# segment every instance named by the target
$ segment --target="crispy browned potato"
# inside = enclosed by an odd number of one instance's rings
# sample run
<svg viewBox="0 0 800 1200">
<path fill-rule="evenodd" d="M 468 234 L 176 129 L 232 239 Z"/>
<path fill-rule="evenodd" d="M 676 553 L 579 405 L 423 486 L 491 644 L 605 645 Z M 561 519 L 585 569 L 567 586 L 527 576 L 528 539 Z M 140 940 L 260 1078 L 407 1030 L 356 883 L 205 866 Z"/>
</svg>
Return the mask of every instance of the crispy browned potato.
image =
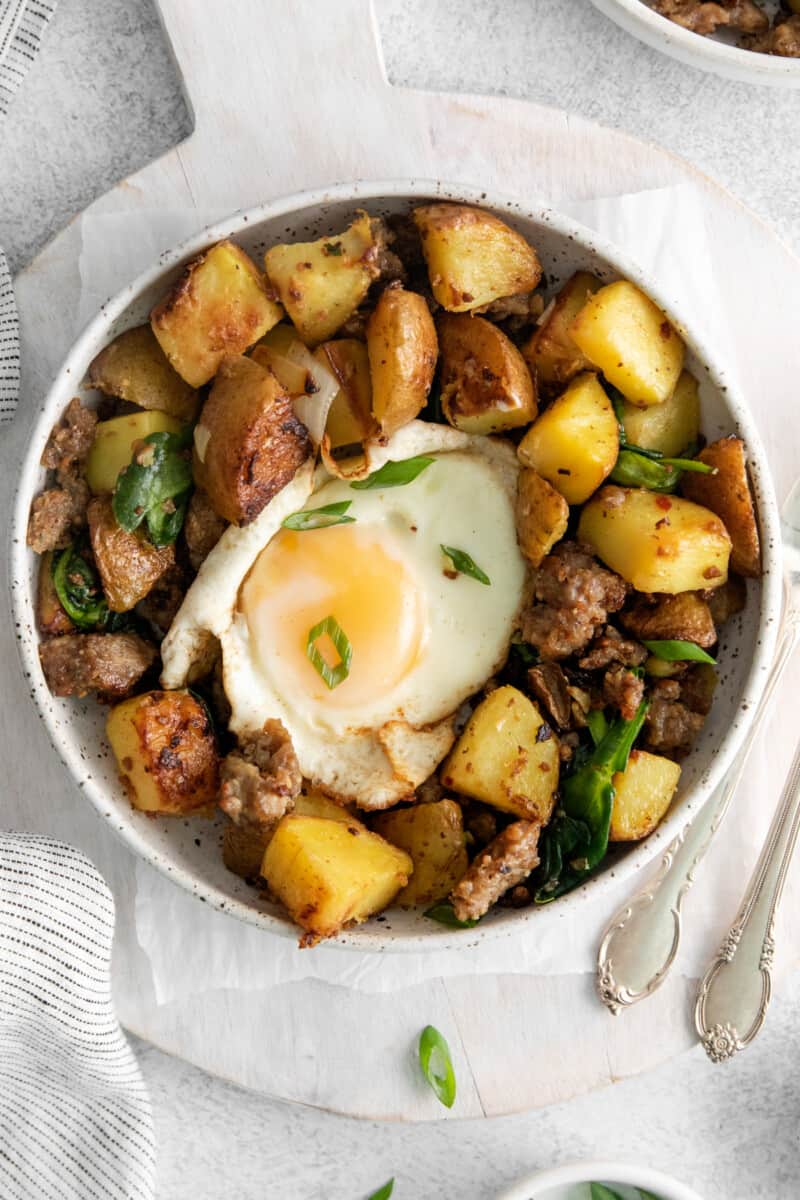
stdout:
<svg viewBox="0 0 800 1200">
<path fill-rule="evenodd" d="M 661 596 L 654 605 L 641 598 L 629 609 L 620 614 L 621 625 L 641 641 L 682 640 L 693 642 L 706 649 L 716 643 L 717 635 L 709 605 L 694 592 L 684 592 L 676 595 Z"/>
<path fill-rule="evenodd" d="M 537 402 L 535 385 L 519 350 L 499 328 L 484 318 L 462 314 L 443 314 L 437 321 L 441 357 L 441 399 L 443 412 L 450 424 L 470 434 L 491 434 L 527 424 L 536 416 Z"/>
<path fill-rule="evenodd" d="M 497 217 L 485 210 L 465 205 L 446 203 L 436 203 L 415 208 L 412 215 L 419 231 L 432 289 L 437 302 L 450 312 L 464 312 L 483 307 L 500 298 L 528 292 L 537 286 L 541 277 L 541 267 L 535 251 L 522 236 Z"/>
<path fill-rule="evenodd" d="M 37 586 L 37 604 L 36 611 L 38 627 L 42 634 L 52 636 L 68 633 L 74 629 L 74 625 L 61 605 L 53 582 L 53 551 L 47 551 L 40 558 Z"/>
<path fill-rule="evenodd" d="M 226 520 L 235 524 L 246 524 L 254 519 L 271 499 L 292 477 L 311 452 L 311 445 L 306 428 L 296 417 L 290 401 L 273 374 L 250 358 L 232 356 L 223 361 L 201 413 L 195 432 L 194 470 L 196 482 L 205 489 L 216 512 Z"/>
<path fill-rule="evenodd" d="M 372 412 L 384 435 L 389 436 L 416 416 L 424 406 L 432 383 L 438 352 L 436 329 L 423 296 L 393 285 L 383 292 L 367 323 L 367 347 L 372 387 Z"/>
<path fill-rule="evenodd" d="M 557 387 L 567 382 L 580 372 L 593 369 L 589 359 L 582 353 L 569 335 L 569 327 L 591 294 L 597 291 L 601 285 L 597 278 L 586 272 L 577 272 L 562 287 L 542 324 L 522 347 L 522 354 L 539 384 L 548 389 Z"/>
<path fill-rule="evenodd" d="M 223 862 L 228 870 L 246 880 L 256 880 L 260 875 L 261 864 L 270 836 L 248 828 L 241 828 L 230 821 L 223 830 L 222 851 Z"/>
<path fill-rule="evenodd" d="M 332 448 L 359 443 L 374 435 L 378 428 L 372 413 L 372 388 L 368 351 L 364 343 L 352 338 L 327 341 L 315 352 L 323 365 L 332 371 L 339 383 L 340 389 L 332 401 L 327 417 L 326 432 Z"/>
<path fill-rule="evenodd" d="M 169 361 L 181 377 L 193 387 L 200 387 L 213 377 L 224 357 L 241 353 L 259 339 L 283 317 L 283 309 L 269 296 L 264 278 L 247 254 L 237 245 L 229 241 L 221 241 L 192 261 L 167 297 L 154 308 L 151 314 L 152 329 Z"/>
<path fill-rule="evenodd" d="M 735 574 L 731 573 L 723 586 L 713 592 L 708 602 L 712 617 L 716 626 L 722 625 L 745 608 L 747 595 L 747 586 L 745 580 Z"/>
<path fill-rule="evenodd" d="M 132 403 L 143 409 L 165 412 L 181 420 L 193 419 L 198 403 L 198 394 L 171 366 L 150 326 L 144 325 L 125 331 L 116 338 L 97 355 L 90 365 L 88 375 L 91 386 L 107 394 Z"/>
<path fill-rule="evenodd" d="M 160 577 L 175 563 L 174 545 L 156 547 L 140 531 L 128 532 L 119 526 L 114 516 L 111 497 L 99 495 L 90 502 L 87 512 L 90 539 L 94 556 L 109 608 L 115 612 L 127 612 L 145 597 Z"/>
<path fill-rule="evenodd" d="M 715 476 L 688 472 L 683 476 L 682 491 L 686 497 L 710 509 L 722 519 L 732 541 L 731 568 L 740 575 L 756 578 L 761 574 L 760 544 L 756 514 L 747 476 L 745 445 L 741 438 L 731 435 L 706 446 L 698 456 L 701 461 L 717 469 Z"/>
<path fill-rule="evenodd" d="M 447 895 L 465 873 L 468 865 L 461 808 L 454 800 L 444 799 L 438 802 L 426 803 L 395 809 L 374 818 L 371 823 L 373 829 L 390 843 L 407 852 L 413 860 L 414 872 L 410 881 L 397 895 L 394 902 L 401 907 L 411 907 L 431 904 Z"/>
<path fill-rule="evenodd" d="M 106 724 L 106 733 L 117 761 L 121 776 L 135 808 L 164 815 L 183 815 L 213 803 L 217 796 L 219 760 L 213 729 L 204 706 L 187 691 L 153 691 L 133 697 L 112 709 Z"/>
<path fill-rule="evenodd" d="M 517 536 L 521 552 L 537 568 L 553 547 L 565 534 L 569 518 L 569 507 L 564 497 L 533 469 L 524 467 L 520 470 L 516 506 L 516 518 Z"/>
<path fill-rule="evenodd" d="M 309 243 L 284 244 L 273 247 L 265 253 L 265 266 L 270 282 L 277 290 L 288 314 L 302 339 L 311 345 L 329 339 L 355 311 L 366 295 L 370 285 L 380 274 L 378 246 L 375 227 L 367 213 L 361 211 L 348 229 L 341 234 L 328 236 Z"/>
</svg>

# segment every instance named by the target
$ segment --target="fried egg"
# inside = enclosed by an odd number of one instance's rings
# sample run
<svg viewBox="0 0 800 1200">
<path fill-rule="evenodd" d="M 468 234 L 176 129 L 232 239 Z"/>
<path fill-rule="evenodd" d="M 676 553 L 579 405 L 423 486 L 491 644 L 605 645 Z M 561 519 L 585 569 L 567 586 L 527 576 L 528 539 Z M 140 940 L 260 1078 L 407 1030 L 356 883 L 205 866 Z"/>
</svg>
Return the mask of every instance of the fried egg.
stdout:
<svg viewBox="0 0 800 1200">
<path fill-rule="evenodd" d="M 414 421 L 370 455 L 370 470 L 424 453 L 434 460 L 412 481 L 400 487 L 359 489 L 308 462 L 250 526 L 229 528 L 202 566 L 163 644 L 163 687 L 184 686 L 211 633 L 221 641 L 224 687 L 232 709 L 230 727 L 238 734 L 259 729 L 267 718 L 280 718 L 289 732 L 304 776 L 331 794 L 367 808 L 384 808 L 406 797 L 434 770 L 453 743 L 458 709 L 504 663 L 525 592 L 526 567 L 517 545 L 514 511 L 518 471 L 514 449 L 504 443 Z M 282 527 L 290 514 L 348 501 L 348 522 L 305 531 Z M 457 570 L 443 545 L 468 555 L 489 583 Z"/>
</svg>

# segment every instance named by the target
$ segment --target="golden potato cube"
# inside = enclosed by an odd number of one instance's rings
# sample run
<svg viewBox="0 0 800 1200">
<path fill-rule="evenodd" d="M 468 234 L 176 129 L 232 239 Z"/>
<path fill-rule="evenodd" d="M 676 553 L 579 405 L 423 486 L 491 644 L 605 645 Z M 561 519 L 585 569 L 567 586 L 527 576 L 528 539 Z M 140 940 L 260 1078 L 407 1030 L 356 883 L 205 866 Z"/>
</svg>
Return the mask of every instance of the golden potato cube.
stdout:
<svg viewBox="0 0 800 1200">
<path fill-rule="evenodd" d="M 179 433 L 183 426 L 175 417 L 164 412 L 152 410 L 137 412 L 97 423 L 86 467 L 86 478 L 91 491 L 96 494 L 113 493 L 119 473 L 131 463 L 135 444 L 150 434 L 158 432 Z"/>
<path fill-rule="evenodd" d="M 629 281 L 621 280 L 603 287 L 589 298 L 569 327 L 570 336 L 587 357 L 630 402 L 643 406 L 663 403 L 671 396 L 682 370 L 685 350 L 683 341 L 666 316 L 645 293 Z"/>
<path fill-rule="evenodd" d="M 88 375 L 91 386 L 111 396 L 117 397 L 145 409 L 165 412 L 181 420 L 189 420 L 194 417 L 198 402 L 198 395 L 195 389 L 185 382 L 169 363 L 150 326 L 144 325 L 126 331 L 117 337 L 97 355 L 90 365 Z"/>
<path fill-rule="evenodd" d="M 227 869 L 247 880 L 255 880 L 261 873 L 261 866 L 265 851 L 273 836 L 277 825 L 267 830 L 257 830 L 239 827 L 231 822 L 225 826 L 223 833 L 222 854 Z M 299 794 L 292 803 L 291 811 L 298 815 L 318 817 L 354 825 L 361 829 L 365 828 L 348 810 L 314 788 Z"/>
<path fill-rule="evenodd" d="M 355 311 L 365 297 L 371 283 L 379 274 L 377 245 L 371 220 L 365 212 L 360 212 L 349 228 L 341 234 L 324 237 L 313 242 L 276 245 L 266 252 L 265 265 L 268 278 L 278 292 L 288 314 L 302 339 L 312 345 L 329 339 Z"/>
<path fill-rule="evenodd" d="M 468 866 L 461 807 L 454 800 L 445 799 L 435 802 L 418 804 L 384 813 L 373 819 L 372 828 L 390 843 L 406 851 L 413 859 L 414 873 L 409 883 L 397 895 L 394 902 L 401 907 L 427 906 L 446 896 L 463 876 Z"/>
<path fill-rule="evenodd" d="M 681 772 L 681 767 L 670 759 L 635 749 L 631 752 L 626 770 L 615 774 L 613 778 L 615 793 L 609 835 L 609 842 L 638 841 L 650 835 L 659 824 L 667 811 L 677 788 Z"/>
<path fill-rule="evenodd" d="M 525 465 L 532 468 L 547 481 L 572 505 L 583 503 L 598 488 L 613 469 L 619 452 L 619 430 L 615 414 L 609 398 L 594 373 L 584 373 L 573 380 L 564 392 L 541 414 L 528 431 L 518 447 L 519 460 Z"/>
<path fill-rule="evenodd" d="M 716 475 L 685 472 L 681 482 L 681 490 L 686 497 L 709 508 L 721 518 L 732 541 L 731 566 L 736 573 L 757 579 L 761 573 L 760 543 L 756 513 L 747 475 L 745 445 L 741 438 L 731 435 L 708 445 L 698 455 L 699 460 L 716 469 Z"/>
<path fill-rule="evenodd" d="M 338 380 L 340 387 L 331 404 L 327 417 L 326 432 L 333 449 L 362 442 L 376 433 L 378 428 L 372 414 L 372 387 L 368 352 L 365 343 L 349 338 L 325 342 L 314 355 Z"/>
<path fill-rule="evenodd" d="M 523 467 L 519 474 L 516 508 L 516 520 L 517 536 L 521 552 L 537 568 L 553 547 L 565 534 L 569 518 L 569 507 L 563 496 L 533 469 Z"/>
<path fill-rule="evenodd" d="M 203 704 L 186 691 L 151 691 L 131 698 L 113 708 L 107 718 L 106 733 L 117 762 L 122 780 L 136 809 L 167 815 L 183 815 L 215 803 L 218 788 L 219 760 L 213 728 Z"/>
<path fill-rule="evenodd" d="M 567 282 L 556 297 L 543 322 L 522 347 L 522 355 L 539 383 L 546 388 L 552 388 L 565 383 L 582 371 L 590 370 L 592 365 L 586 355 L 581 352 L 569 334 L 569 327 L 589 297 L 600 288 L 601 284 L 597 278 L 586 272 L 577 272 Z"/>
<path fill-rule="evenodd" d="M 622 421 L 627 441 L 643 448 L 658 451 L 668 457 L 677 457 L 696 442 L 700 428 L 700 400 L 697 380 L 685 369 L 681 374 L 673 393 L 663 403 L 642 408 L 625 401 Z"/>
<path fill-rule="evenodd" d="M 308 394 L 314 387 L 309 370 L 300 364 L 292 361 L 262 341 L 251 351 L 249 356 L 252 360 L 273 373 L 288 396 L 295 397 Z"/>
<path fill-rule="evenodd" d="M 194 388 L 200 387 L 213 377 L 224 357 L 241 353 L 254 343 L 283 317 L 283 309 L 269 296 L 264 278 L 248 255 L 235 243 L 223 240 L 190 262 L 170 293 L 151 312 L 151 324 L 153 331 L 169 361 L 181 377 Z"/>
<path fill-rule="evenodd" d="M 482 307 L 500 298 L 531 291 L 541 280 L 541 267 L 535 251 L 521 235 L 488 211 L 470 206 L 447 203 L 435 203 L 416 208 L 412 215 L 420 234 L 432 290 L 437 302 L 449 312 L 466 312 Z"/>
<path fill-rule="evenodd" d="M 375 308 L 368 319 L 366 333 L 372 392 L 372 412 L 383 434 L 388 437 L 417 416 L 425 404 L 433 379 L 438 353 L 436 329 L 426 302 L 421 295 L 393 285 L 382 293 Z"/>
<path fill-rule="evenodd" d="M 291 402 L 273 373 L 251 358 L 240 356 L 224 359 L 200 415 L 194 434 L 194 473 L 197 484 L 206 491 L 216 514 L 235 524 L 245 524 L 253 520 L 292 477 L 312 451 L 307 429 L 296 417 Z"/>
<path fill-rule="evenodd" d="M 295 798 L 293 811 L 299 815 L 311 816 L 339 821 L 348 824 L 355 824 L 363 829 L 363 823 L 356 819 L 348 809 L 316 789 L 308 788 Z"/>
<path fill-rule="evenodd" d="M 175 563 L 175 549 L 173 544 L 157 547 L 145 537 L 143 531 L 128 532 L 119 526 L 114 515 L 111 497 L 94 497 L 87 508 L 87 516 L 91 546 L 106 599 L 112 612 L 128 612 L 146 596 L 161 577 Z"/>
<path fill-rule="evenodd" d="M 470 434 L 491 434 L 528 424 L 537 414 L 537 400 L 534 382 L 519 350 L 497 326 L 480 317 L 461 314 L 445 314 L 437 320 L 441 357 L 441 402 L 444 415 L 451 425 Z"/>
<path fill-rule="evenodd" d="M 731 543 L 723 522 L 708 509 L 684 499 L 644 490 L 605 486 L 583 509 L 578 528 L 578 539 L 591 545 L 600 558 L 638 591 L 674 594 L 718 587 L 726 582 Z"/>
<path fill-rule="evenodd" d="M 555 735 L 545 723 L 535 703 L 513 686 L 503 686 L 492 691 L 476 708 L 442 769 L 440 778 L 445 787 L 521 817 L 546 823 L 551 814 L 559 778 L 559 743 Z"/>
<path fill-rule="evenodd" d="M 356 822 L 344 822 L 312 816 L 290 814 L 282 818 L 264 854 L 261 871 L 272 893 L 285 907 L 294 921 L 305 931 L 300 945 L 307 946 L 334 935 L 350 922 L 361 922 L 387 907 L 412 875 L 414 865 L 410 856 Z"/>
</svg>

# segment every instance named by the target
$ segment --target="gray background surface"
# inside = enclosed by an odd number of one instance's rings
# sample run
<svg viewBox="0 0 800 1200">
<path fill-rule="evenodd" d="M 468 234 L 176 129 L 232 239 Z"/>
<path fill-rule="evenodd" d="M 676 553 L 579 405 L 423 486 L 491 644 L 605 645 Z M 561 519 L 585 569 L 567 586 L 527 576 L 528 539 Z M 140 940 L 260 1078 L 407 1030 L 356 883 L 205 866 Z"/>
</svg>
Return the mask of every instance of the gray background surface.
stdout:
<svg viewBox="0 0 800 1200">
<path fill-rule="evenodd" d="M 640 1160 L 682 1177 L 710 1200 L 791 1200 L 800 1194 L 800 1085 L 798 1081 L 800 976 L 782 985 L 763 1034 L 749 1052 L 725 1067 L 712 1067 L 698 1050 L 642 1078 L 540 1112 L 496 1121 L 410 1126 L 364 1123 L 266 1100 L 222 1083 L 141 1043 L 135 1044 L 153 1096 L 159 1151 L 159 1200 L 202 1200 L 225 1196 L 245 1200 L 359 1200 L 394 1173 L 397 1200 L 478 1200 L 527 1171 L 583 1156 Z M 721 180 L 800 250 L 800 146 L 797 93 L 756 89 L 706 76 L 654 53 L 611 25 L 584 0 L 376 0 L 388 72 L 396 85 L 514 95 L 561 107 L 665 145 Z M 0 145 L 0 240 L 15 271 L 94 197 L 186 135 L 192 125 L 151 0 L 62 0 L 43 48 L 2 126 Z M 391 1070 L 390 1063 L 375 1063 L 375 1071 Z"/>
</svg>

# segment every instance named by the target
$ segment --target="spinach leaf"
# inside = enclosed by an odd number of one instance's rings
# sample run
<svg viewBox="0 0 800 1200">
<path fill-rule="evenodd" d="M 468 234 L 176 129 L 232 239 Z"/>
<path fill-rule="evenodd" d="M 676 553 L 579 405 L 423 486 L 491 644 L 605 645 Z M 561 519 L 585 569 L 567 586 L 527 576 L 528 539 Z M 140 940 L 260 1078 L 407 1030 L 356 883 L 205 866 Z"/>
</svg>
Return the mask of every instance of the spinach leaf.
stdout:
<svg viewBox="0 0 800 1200">
<path fill-rule="evenodd" d="M 439 901 L 423 913 L 425 917 L 454 928 L 472 928 L 478 924 L 478 919 L 459 920 L 456 916 L 452 906 L 449 901 Z"/>
<path fill-rule="evenodd" d="M 626 446 L 621 446 L 616 463 L 609 477 L 612 482 L 625 486 L 645 488 L 649 490 L 667 493 L 675 491 L 680 478 L 680 471 L 671 465 L 664 465 L 661 461 L 642 455 Z"/>
<path fill-rule="evenodd" d="M 536 903 L 546 903 L 579 885 L 607 853 L 609 829 L 615 794 L 613 775 L 626 768 L 630 752 L 641 729 L 648 708 L 647 701 L 642 701 L 633 720 L 620 719 L 613 723 L 582 765 L 563 782 L 560 808 L 544 832 L 540 867 L 537 873 L 538 886 L 534 898 Z"/>
<path fill-rule="evenodd" d="M 61 606 L 77 628 L 84 630 L 96 629 L 105 625 L 109 615 L 107 605 L 97 573 L 76 546 L 72 545 L 57 553 L 52 560 L 52 574 L 54 587 Z"/>
<path fill-rule="evenodd" d="M 590 1196 L 591 1200 L 623 1200 L 620 1193 L 600 1183 L 590 1183 Z"/>
<path fill-rule="evenodd" d="M 115 518 L 123 529 L 131 533 L 145 521 L 151 539 L 157 547 L 173 543 L 182 527 L 193 483 L 190 455 L 191 427 L 178 434 L 159 432 L 150 434 L 138 445 L 131 462 L 118 476 L 112 503 Z"/>
</svg>

